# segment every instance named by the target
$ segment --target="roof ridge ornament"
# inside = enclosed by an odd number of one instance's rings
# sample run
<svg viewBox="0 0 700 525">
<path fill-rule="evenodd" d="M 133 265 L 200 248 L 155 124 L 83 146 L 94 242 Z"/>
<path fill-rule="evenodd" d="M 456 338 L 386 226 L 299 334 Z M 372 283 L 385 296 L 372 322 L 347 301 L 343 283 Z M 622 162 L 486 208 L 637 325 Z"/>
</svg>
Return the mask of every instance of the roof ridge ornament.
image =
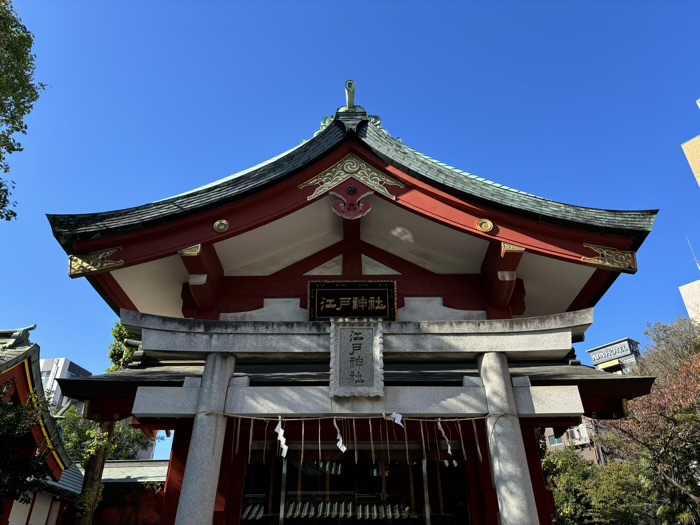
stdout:
<svg viewBox="0 0 700 525">
<path fill-rule="evenodd" d="M 346 131 L 351 130 L 356 131 L 360 123 L 365 121 L 374 126 L 375 128 L 391 137 L 388 131 L 382 127 L 382 120 L 380 116 L 376 115 L 368 115 L 364 107 L 355 104 L 356 84 L 354 80 L 346 80 L 345 85 L 346 105 L 339 107 L 334 116 L 327 116 L 322 118 L 320 129 L 313 135 L 315 136 L 328 127 L 336 120 L 342 123 Z"/>
<path fill-rule="evenodd" d="M 354 108 L 355 104 L 354 104 L 356 85 L 353 80 L 347 80 L 345 84 L 346 100 L 346 107 L 350 108 Z"/>
</svg>

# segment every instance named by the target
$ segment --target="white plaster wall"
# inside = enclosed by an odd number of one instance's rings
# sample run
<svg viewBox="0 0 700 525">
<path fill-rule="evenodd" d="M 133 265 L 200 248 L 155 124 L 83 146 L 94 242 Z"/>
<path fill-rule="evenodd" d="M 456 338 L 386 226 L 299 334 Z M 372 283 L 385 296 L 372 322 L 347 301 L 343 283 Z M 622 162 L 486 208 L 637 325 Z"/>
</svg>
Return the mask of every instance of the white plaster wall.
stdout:
<svg viewBox="0 0 700 525">
<path fill-rule="evenodd" d="M 526 291 L 525 301 L 526 305 L 524 316 L 528 317 L 548 315 L 566 311 L 583 287 L 594 273 L 595 268 L 587 266 L 574 264 L 547 257 L 525 252 L 518 267 L 516 275 L 524 280 Z"/>
<path fill-rule="evenodd" d="M 29 504 L 22 504 L 16 501 L 13 504 L 9 519 L 9 525 L 25 525 L 27 520 L 28 515 L 30 506 Z"/>
<path fill-rule="evenodd" d="M 29 525 L 46 525 L 50 510 L 53 498 L 50 494 L 42 493 L 38 493 L 35 500 L 33 508 L 30 504 L 22 504 L 15 501 L 11 510 L 9 520 L 9 525 L 25 525 L 29 522 Z M 31 516 L 29 516 L 29 511 L 32 508 Z M 55 523 L 55 518 L 54 522 L 48 521 L 49 524 Z M 26 520 L 29 517 L 29 521 Z"/>
<path fill-rule="evenodd" d="M 182 284 L 188 280 L 188 273 L 179 256 L 175 255 L 161 259 L 130 267 L 118 269 L 111 272 L 117 282 L 133 302 L 140 312 L 179 318 L 182 318 L 182 301 L 181 296 Z"/>
<path fill-rule="evenodd" d="M 410 212 L 381 199 L 369 197 L 372 203 L 372 211 L 362 221 L 361 239 L 377 247 L 439 274 L 462 273 L 479 273 L 482 261 L 488 247 L 489 241 L 454 230 Z"/>
<path fill-rule="evenodd" d="M 225 275 L 269 275 L 311 255 L 341 240 L 343 236 L 342 219 L 332 212 L 331 206 L 335 197 L 325 197 L 319 199 L 314 203 L 282 218 L 250 231 L 214 244 L 217 253 L 221 262 Z"/>
<path fill-rule="evenodd" d="M 49 512 L 49 517 L 46 525 L 55 525 L 57 521 L 60 510 L 61 503 L 57 500 L 53 500 L 51 508 Z"/>
<path fill-rule="evenodd" d="M 220 320 L 231 321 L 275 321 L 279 322 L 304 321 L 308 321 L 308 310 L 300 308 L 300 299 L 264 299 L 264 304 L 262 309 L 246 312 L 220 313 Z"/>
<path fill-rule="evenodd" d="M 453 309 L 443 306 L 443 297 L 413 298 L 405 297 L 405 307 L 399 309 L 398 314 L 399 321 L 438 321 L 461 320 L 487 320 L 486 311 L 473 311 Z"/>
<path fill-rule="evenodd" d="M 52 495 L 45 493 L 39 493 L 36 498 L 29 521 L 29 525 L 45 525 L 50 509 L 52 501 Z"/>
</svg>

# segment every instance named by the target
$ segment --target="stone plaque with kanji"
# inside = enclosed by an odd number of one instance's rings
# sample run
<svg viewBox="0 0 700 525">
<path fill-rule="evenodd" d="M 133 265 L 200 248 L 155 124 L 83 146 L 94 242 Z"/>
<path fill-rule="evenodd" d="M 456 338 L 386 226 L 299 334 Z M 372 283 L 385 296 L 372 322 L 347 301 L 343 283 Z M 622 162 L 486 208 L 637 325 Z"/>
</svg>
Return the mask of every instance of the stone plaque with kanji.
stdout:
<svg viewBox="0 0 700 525">
<path fill-rule="evenodd" d="M 383 396 L 383 369 L 381 321 L 343 320 L 333 320 L 331 326 L 330 392 L 332 396 L 361 396 L 366 397 Z"/>
</svg>

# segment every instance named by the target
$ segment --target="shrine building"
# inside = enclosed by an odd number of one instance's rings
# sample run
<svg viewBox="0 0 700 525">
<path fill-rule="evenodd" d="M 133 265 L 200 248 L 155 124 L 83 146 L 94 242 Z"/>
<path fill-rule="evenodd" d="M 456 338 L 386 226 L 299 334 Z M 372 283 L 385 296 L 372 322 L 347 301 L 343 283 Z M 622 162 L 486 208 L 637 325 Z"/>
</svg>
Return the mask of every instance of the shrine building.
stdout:
<svg viewBox="0 0 700 525">
<path fill-rule="evenodd" d="M 371 522 L 424 525 L 550 524 L 553 501 L 543 481 L 535 429 L 579 425 L 581 417 L 624 418 L 626 400 L 648 393 L 654 378 L 611 375 L 580 364 L 572 348 L 593 322 L 593 307 L 621 273 L 636 273 L 636 253 L 652 228 L 657 211 L 611 211 L 562 204 L 497 184 L 438 162 L 391 137 L 378 118 L 354 103 L 355 84 L 346 82 L 346 102 L 309 140 L 269 161 L 189 193 L 133 208 L 90 214 L 48 215 L 53 233 L 70 258 L 70 277 L 86 277 L 130 331 L 138 348 L 128 368 L 108 375 L 61 380 L 63 394 L 87 402 L 86 416 L 99 421 L 134 417 L 134 424 L 149 432 L 165 429 L 175 432 L 159 523 L 166 525 L 236 524 L 289 525 Z"/>
</svg>

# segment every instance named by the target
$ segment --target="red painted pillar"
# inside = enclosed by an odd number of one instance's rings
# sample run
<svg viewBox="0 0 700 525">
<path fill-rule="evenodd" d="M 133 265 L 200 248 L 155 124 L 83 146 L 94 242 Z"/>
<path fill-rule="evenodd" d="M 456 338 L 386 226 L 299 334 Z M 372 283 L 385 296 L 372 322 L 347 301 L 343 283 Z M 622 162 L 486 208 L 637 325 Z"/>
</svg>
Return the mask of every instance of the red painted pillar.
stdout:
<svg viewBox="0 0 700 525">
<path fill-rule="evenodd" d="M 231 431 L 230 449 L 225 449 L 225 459 L 222 463 L 222 471 L 220 477 L 220 490 L 225 496 L 225 505 L 224 512 L 226 525 L 240 525 L 240 521 L 245 490 L 245 481 L 249 451 L 249 436 L 252 420 L 245 419 L 235 420 L 230 418 L 228 427 Z"/>
<path fill-rule="evenodd" d="M 0 516 L 0 525 L 7 525 L 9 521 L 9 517 L 12 509 L 13 501 L 2 501 L 2 513 Z"/>
<path fill-rule="evenodd" d="M 533 488 L 540 525 L 552 525 L 551 509 L 549 507 L 549 501 L 539 453 L 539 448 L 535 434 L 535 428 L 521 420 L 520 425 L 523 438 L 530 476 Z"/>
<path fill-rule="evenodd" d="M 475 444 L 478 444 L 477 456 L 479 451 L 481 452 L 481 460 L 479 463 L 479 470 L 480 486 L 483 497 L 482 503 L 483 507 L 483 523 L 486 525 L 498 525 L 499 521 L 499 510 L 498 499 L 491 469 L 489 458 L 489 450 L 485 419 L 475 420 L 472 430 L 475 438 Z"/>
<path fill-rule="evenodd" d="M 192 427 L 193 421 L 191 420 L 186 423 L 184 423 L 175 430 L 173 440 L 169 465 L 164 492 L 164 499 L 161 517 L 161 525 L 174 525 L 184 474 L 192 431 Z"/>
</svg>

